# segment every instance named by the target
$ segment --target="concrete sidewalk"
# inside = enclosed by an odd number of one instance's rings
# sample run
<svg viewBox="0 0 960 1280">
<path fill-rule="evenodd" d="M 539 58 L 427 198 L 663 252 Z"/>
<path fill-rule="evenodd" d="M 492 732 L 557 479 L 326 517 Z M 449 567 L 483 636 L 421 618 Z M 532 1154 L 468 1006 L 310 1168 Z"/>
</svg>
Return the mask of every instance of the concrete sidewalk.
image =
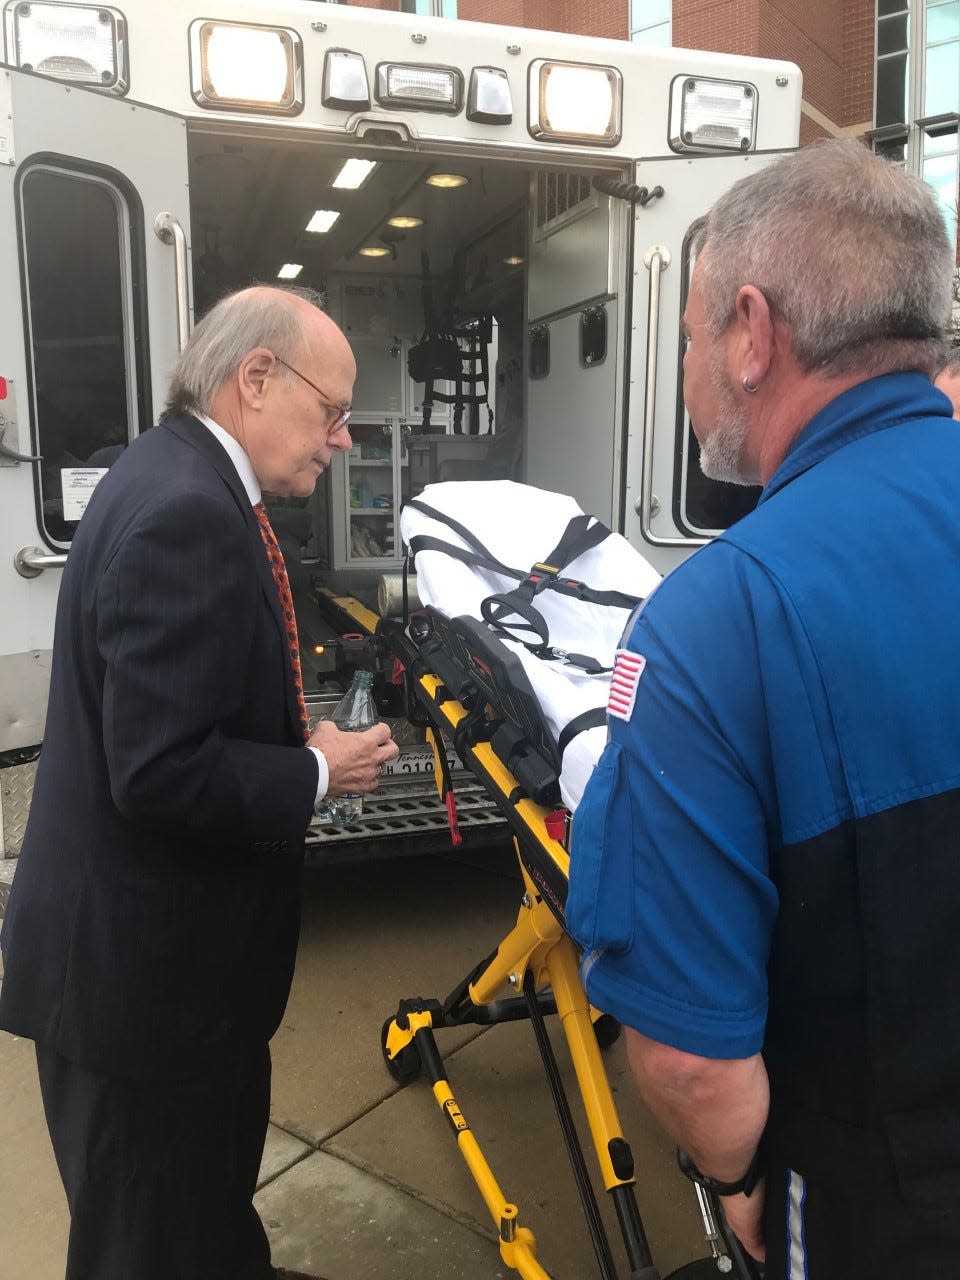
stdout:
<svg viewBox="0 0 960 1280">
<path fill-rule="evenodd" d="M 445 996 L 496 944 L 515 920 L 521 888 L 512 853 L 502 847 L 480 849 L 468 860 L 439 856 L 309 870 L 297 975 L 283 1024 L 273 1042 L 273 1105 L 257 1203 L 271 1239 L 275 1263 L 341 1280 L 485 1280 L 512 1275 L 500 1260 L 492 1224 L 425 1081 L 399 1090 L 382 1065 L 379 1027 L 403 996 Z M 536 1233 L 540 1261 L 559 1280 L 585 1280 L 598 1274 L 531 1030 L 524 1022 L 485 1029 L 467 1028 L 437 1033 L 456 1096 L 506 1196 L 519 1205 L 521 1222 Z M 41 1111 L 32 1044 L 0 1035 L 0 1280 L 61 1280 L 68 1217 Z M 636 1160 L 640 1208 L 661 1275 L 705 1252 L 693 1191 L 676 1169 L 671 1148 L 636 1102 L 618 1044 L 606 1054 L 610 1078 Z M 605 1216 L 621 1275 L 628 1273 L 612 1210 L 603 1198 Z M 572 1080 L 561 1039 L 550 1029 L 567 1084 Z"/>
</svg>

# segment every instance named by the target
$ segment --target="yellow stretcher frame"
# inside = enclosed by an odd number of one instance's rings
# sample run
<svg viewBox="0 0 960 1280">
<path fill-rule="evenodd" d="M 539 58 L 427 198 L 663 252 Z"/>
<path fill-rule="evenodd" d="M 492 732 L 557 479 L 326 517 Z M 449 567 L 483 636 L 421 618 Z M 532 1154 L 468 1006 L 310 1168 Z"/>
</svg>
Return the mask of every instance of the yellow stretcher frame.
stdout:
<svg viewBox="0 0 960 1280">
<path fill-rule="evenodd" d="M 404 1084 L 424 1073 L 498 1232 L 500 1254 L 504 1264 L 526 1280 L 552 1280 L 537 1258 L 534 1232 L 519 1222 L 519 1208 L 506 1198 L 452 1090 L 433 1033 L 446 1026 L 505 1021 L 528 1016 L 534 1026 L 603 1280 L 617 1280 L 618 1275 L 543 1023 L 544 1012 L 558 1015 L 586 1116 L 593 1150 L 605 1189 L 614 1202 L 632 1280 L 659 1280 L 636 1203 L 632 1153 L 623 1133 L 600 1049 L 617 1037 L 619 1025 L 590 1006 L 580 980 L 577 949 L 561 923 L 570 855 L 546 828 L 547 810 L 524 794 L 516 779 L 486 741 L 464 742 L 461 737 L 457 747 L 464 763 L 481 781 L 511 826 L 524 889 L 516 923 L 497 948 L 444 1000 L 401 999 L 397 1013 L 384 1021 L 380 1041 L 385 1063 L 393 1078 Z M 407 665 L 411 719 L 422 719 L 433 746 L 438 790 L 443 799 L 447 781 L 442 775 L 443 739 L 452 740 L 468 713 L 433 672 L 421 669 L 415 645 L 397 623 L 377 622 L 376 633 L 381 645 Z M 711 1257 L 684 1266 L 667 1280 L 702 1280 L 736 1272 L 744 1280 L 754 1280 L 755 1274 L 732 1238 L 728 1246 L 719 1226 L 721 1216 L 716 1201 L 697 1185 L 695 1189 Z M 374 614 L 350 597 L 335 597 L 334 605 L 368 633 Z M 510 1000 L 500 998 L 505 988 L 519 994 Z"/>
</svg>

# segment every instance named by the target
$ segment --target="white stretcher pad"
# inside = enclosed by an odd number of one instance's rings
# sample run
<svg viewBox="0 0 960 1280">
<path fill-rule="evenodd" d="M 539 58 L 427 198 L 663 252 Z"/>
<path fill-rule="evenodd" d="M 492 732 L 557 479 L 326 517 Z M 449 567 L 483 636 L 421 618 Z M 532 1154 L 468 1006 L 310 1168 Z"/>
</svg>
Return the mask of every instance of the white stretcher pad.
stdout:
<svg viewBox="0 0 960 1280">
<path fill-rule="evenodd" d="M 507 481 L 437 483 L 426 487 L 418 500 L 464 525 L 502 565 L 525 571 L 546 558 L 559 543 L 570 520 L 583 512 L 571 497 Z M 607 705 L 611 671 L 589 674 L 567 662 L 538 658 L 518 640 L 502 639 L 522 662 L 545 719 L 556 740 L 569 722 L 586 711 Z M 593 657 L 605 668 L 613 668 L 615 651 L 630 613 L 626 608 L 590 603 L 544 589 L 533 600 L 549 626 L 551 647 Z M 438 550 L 420 549 L 416 555 L 417 591 L 421 601 L 451 618 L 464 615 L 481 619 L 481 603 L 492 594 L 511 591 L 517 584 L 514 579 L 458 561 Z M 645 599 L 661 579 L 659 574 L 621 535 L 613 533 L 564 567 L 561 576 L 578 580 L 596 590 L 617 591 Z M 573 811 L 606 743 L 606 727 L 585 729 L 572 738 L 563 755 L 560 785 L 563 803 Z M 422 534 L 471 551 L 461 536 L 446 524 L 408 505 L 401 514 L 400 530 L 404 544 Z"/>
</svg>

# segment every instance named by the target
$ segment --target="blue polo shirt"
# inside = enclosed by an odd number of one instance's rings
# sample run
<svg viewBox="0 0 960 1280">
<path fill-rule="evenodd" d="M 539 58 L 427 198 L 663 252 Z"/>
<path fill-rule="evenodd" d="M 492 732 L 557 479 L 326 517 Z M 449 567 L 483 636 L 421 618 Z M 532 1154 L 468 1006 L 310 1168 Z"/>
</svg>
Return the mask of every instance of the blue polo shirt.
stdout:
<svg viewBox="0 0 960 1280">
<path fill-rule="evenodd" d="M 584 950 L 582 974 L 591 1003 L 647 1036 L 695 1054 L 720 1058 L 749 1057 L 763 1047 L 768 1001 L 767 964 L 779 908 L 778 867 L 784 857 L 849 823 L 960 787 L 960 433 L 947 400 L 919 373 L 876 378 L 842 393 L 808 423 L 763 491 L 758 508 L 670 574 L 631 620 L 625 633 L 627 697 L 609 717 L 609 742 L 575 814 L 566 923 Z"/>
</svg>

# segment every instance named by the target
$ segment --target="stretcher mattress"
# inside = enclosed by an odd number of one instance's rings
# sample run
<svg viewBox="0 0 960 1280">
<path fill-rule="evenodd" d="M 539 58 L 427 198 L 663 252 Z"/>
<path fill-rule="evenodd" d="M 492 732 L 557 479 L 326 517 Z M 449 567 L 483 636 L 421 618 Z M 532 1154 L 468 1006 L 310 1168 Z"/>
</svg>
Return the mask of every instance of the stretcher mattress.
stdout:
<svg viewBox="0 0 960 1280">
<path fill-rule="evenodd" d="M 465 526 L 501 564 L 525 571 L 545 559 L 559 543 L 571 519 L 584 513 L 571 497 L 508 481 L 438 483 L 427 486 L 417 500 Z M 540 659 L 519 641 L 504 637 L 502 641 L 522 662 L 547 725 L 556 741 L 567 724 L 590 709 L 607 706 L 611 670 L 589 673 L 564 661 Z M 629 615 L 627 608 L 590 603 L 546 589 L 535 596 L 535 603 L 548 625 L 552 648 L 592 656 L 605 668 L 612 668 L 617 645 Z M 450 617 L 482 618 L 481 606 L 486 597 L 516 588 L 516 580 L 479 566 L 463 563 L 438 550 L 420 549 L 416 555 L 417 589 L 421 602 Z M 612 533 L 564 567 L 562 577 L 577 579 L 595 590 L 617 591 L 645 599 L 661 579 L 656 570 L 618 534 Z M 572 737 L 563 754 L 560 786 L 563 803 L 574 810 L 607 740 L 604 726 L 584 730 Z M 400 531 L 405 545 L 418 536 L 428 536 L 470 551 L 463 538 L 442 521 L 408 505 L 401 514 Z"/>
</svg>

